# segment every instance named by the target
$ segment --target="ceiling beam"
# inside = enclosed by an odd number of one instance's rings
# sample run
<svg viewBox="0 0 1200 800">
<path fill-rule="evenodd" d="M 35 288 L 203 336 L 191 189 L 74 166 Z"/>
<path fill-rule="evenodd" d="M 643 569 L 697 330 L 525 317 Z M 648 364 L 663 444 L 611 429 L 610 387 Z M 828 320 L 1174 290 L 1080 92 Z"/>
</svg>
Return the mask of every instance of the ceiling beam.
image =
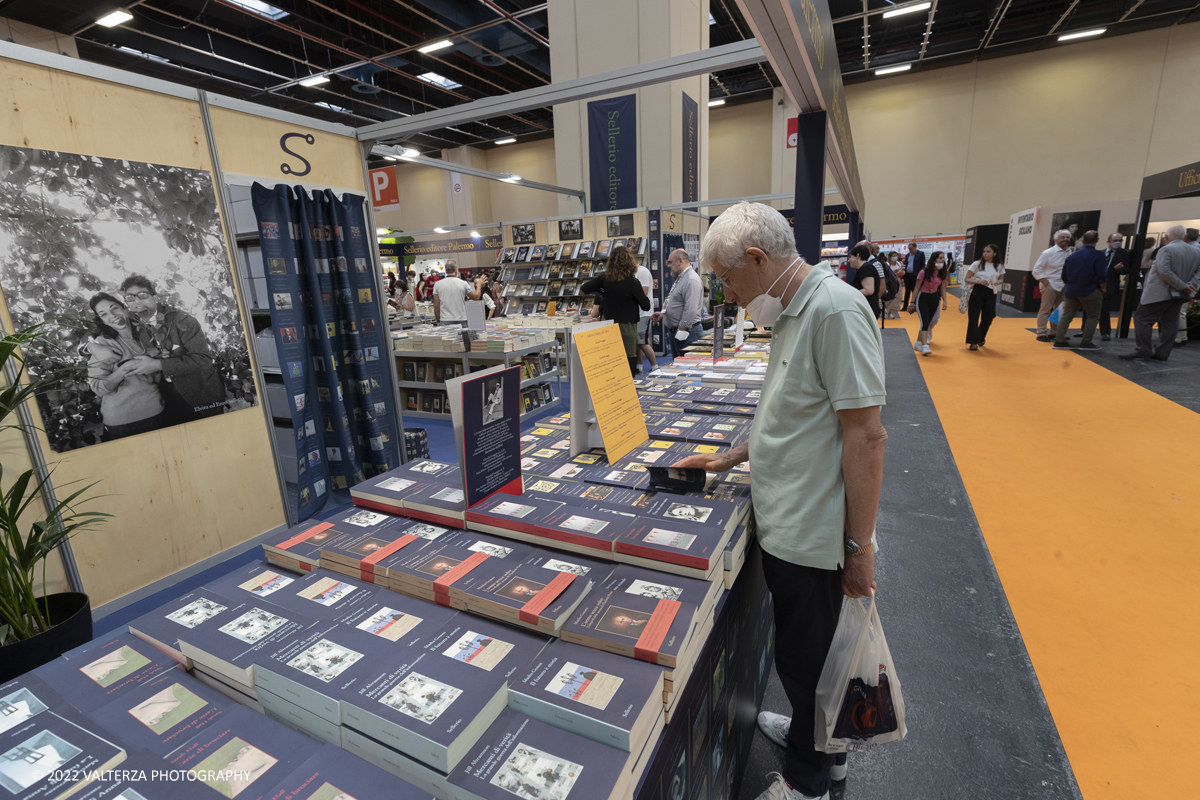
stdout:
<svg viewBox="0 0 1200 800">
<path fill-rule="evenodd" d="M 864 1 L 864 10 L 832 20 L 833 25 L 840 23 L 857 20 L 861 18 L 878 15 L 920 4 L 927 0 L 913 0 L 912 2 L 898 3 L 894 5 L 871 10 L 866 10 L 866 4 Z"/>
<path fill-rule="evenodd" d="M 1059 28 L 1067 19 L 1078 5 L 1080 0 L 1073 0 L 1068 8 L 1064 12 L 1049 31 L 1047 35 L 1054 35 Z"/>
<path fill-rule="evenodd" d="M 864 71 L 869 70 L 869 27 L 868 0 L 863 0 L 862 4 L 863 10 L 862 17 L 863 39 L 863 65 Z"/>
<path fill-rule="evenodd" d="M 1133 4 L 1116 22 L 1123 22 L 1137 10 L 1146 0 L 1137 0 Z"/>
<path fill-rule="evenodd" d="M 402 157 L 404 148 L 376 144 L 371 147 L 371 155 L 417 164 L 485 179 L 546 191 L 575 196 L 586 206 L 586 194 L 583 190 L 529 181 L 509 173 L 497 173 L 470 166 L 441 159 L 434 159 L 423 156 Z"/>
<path fill-rule="evenodd" d="M 1004 2 L 998 7 L 978 48 L 977 49 L 981 51 L 987 48 L 994 35 L 999 28 L 1007 11 L 1013 0 L 1004 0 Z"/>
<path fill-rule="evenodd" d="M 755 40 L 747 40 L 574 80 L 558 83 L 501 96 L 487 98 L 398 120 L 369 125 L 358 130 L 359 140 L 374 140 L 399 137 L 512 114 L 532 109 L 575 101 L 759 62 L 766 56 Z"/>
<path fill-rule="evenodd" d="M 931 34 L 932 27 L 938 4 L 938 0 L 933 0 L 929 11 L 926 28 L 923 39 L 918 61 L 919 62 L 923 61 L 926 53 Z"/>
</svg>

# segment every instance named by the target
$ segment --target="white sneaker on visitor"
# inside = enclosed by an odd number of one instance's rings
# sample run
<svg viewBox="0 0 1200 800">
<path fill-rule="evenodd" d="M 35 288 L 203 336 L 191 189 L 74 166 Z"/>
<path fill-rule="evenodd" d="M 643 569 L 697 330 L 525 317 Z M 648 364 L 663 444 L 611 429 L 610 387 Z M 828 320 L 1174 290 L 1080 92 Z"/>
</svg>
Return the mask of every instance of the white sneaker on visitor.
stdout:
<svg viewBox="0 0 1200 800">
<path fill-rule="evenodd" d="M 786 748 L 788 733 L 791 723 L 791 717 L 771 712 L 763 712 L 759 714 L 757 719 L 759 730 L 769 739 L 778 746 Z"/>
<path fill-rule="evenodd" d="M 819 797 L 804 795 L 789 786 L 780 773 L 770 773 L 767 777 L 773 781 L 763 793 L 759 795 L 758 800 L 829 800 L 830 795 L 828 791 Z"/>
<path fill-rule="evenodd" d="M 931 349 L 928 344 L 925 344 L 921 351 L 923 356 L 927 356 L 931 355 Z"/>
<path fill-rule="evenodd" d="M 914 351 L 919 352 L 923 351 L 922 350 L 923 345 L 922 343 L 918 341 L 918 342 L 914 343 L 914 348 L 913 346 Z"/>
</svg>

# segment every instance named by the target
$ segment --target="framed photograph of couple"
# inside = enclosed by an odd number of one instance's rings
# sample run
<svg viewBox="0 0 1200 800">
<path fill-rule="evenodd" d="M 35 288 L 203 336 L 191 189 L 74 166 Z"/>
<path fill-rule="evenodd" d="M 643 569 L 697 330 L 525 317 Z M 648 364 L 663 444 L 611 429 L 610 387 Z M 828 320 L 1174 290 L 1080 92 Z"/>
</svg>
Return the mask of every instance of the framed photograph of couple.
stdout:
<svg viewBox="0 0 1200 800">
<path fill-rule="evenodd" d="M 65 452 L 253 406 L 257 402 L 244 331 L 233 290 L 229 261 L 210 173 L 202 170 L 0 145 L 0 279 L 16 329 L 45 324 L 39 344 L 25 349 L 26 366 L 33 379 L 59 373 L 63 378 L 37 399 L 51 450 Z"/>
</svg>

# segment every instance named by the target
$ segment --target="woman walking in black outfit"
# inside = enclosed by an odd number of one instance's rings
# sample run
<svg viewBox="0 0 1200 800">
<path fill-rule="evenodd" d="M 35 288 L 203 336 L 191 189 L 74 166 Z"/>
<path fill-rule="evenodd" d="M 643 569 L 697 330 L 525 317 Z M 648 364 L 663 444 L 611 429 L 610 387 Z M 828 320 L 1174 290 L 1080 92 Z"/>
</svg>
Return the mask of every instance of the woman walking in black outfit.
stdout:
<svg viewBox="0 0 1200 800">
<path fill-rule="evenodd" d="M 914 295 L 908 310 L 917 312 L 921 323 L 921 329 L 913 349 L 925 356 L 932 355 L 929 342 L 940 304 L 944 309 L 946 302 L 945 298 L 948 269 L 944 255 L 941 251 L 935 251 L 927 258 L 926 267 L 917 274 L 914 286 Z"/>
<path fill-rule="evenodd" d="M 637 264 L 627 247 L 619 246 L 610 253 L 605 274 L 587 281 L 581 288 L 582 293 L 591 294 L 603 289 L 603 318 L 613 320 L 619 327 L 632 374 L 636 375 L 638 363 L 637 354 L 637 328 L 640 310 L 650 310 L 650 303 L 636 277 Z"/>
<path fill-rule="evenodd" d="M 984 247 L 981 259 L 973 263 L 966 272 L 964 283 L 970 287 L 971 293 L 968 302 L 968 326 L 966 340 L 970 350 L 975 351 L 984 345 L 987 333 L 996 314 L 996 305 L 997 293 L 1001 287 L 1004 271 L 1003 266 L 998 261 L 998 246 L 989 244 Z"/>
</svg>

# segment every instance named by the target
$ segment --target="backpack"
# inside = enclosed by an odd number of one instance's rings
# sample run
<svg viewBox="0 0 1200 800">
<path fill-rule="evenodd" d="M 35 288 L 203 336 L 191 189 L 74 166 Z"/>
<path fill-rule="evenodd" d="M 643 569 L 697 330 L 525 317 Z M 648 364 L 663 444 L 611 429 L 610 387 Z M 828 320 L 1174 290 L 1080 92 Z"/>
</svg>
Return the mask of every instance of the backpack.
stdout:
<svg viewBox="0 0 1200 800">
<path fill-rule="evenodd" d="M 882 302 L 886 304 L 895 298 L 900 290 L 900 281 L 891 268 L 876 257 L 872 259 L 881 269 L 883 273 L 885 288 L 882 297 Z"/>
</svg>

